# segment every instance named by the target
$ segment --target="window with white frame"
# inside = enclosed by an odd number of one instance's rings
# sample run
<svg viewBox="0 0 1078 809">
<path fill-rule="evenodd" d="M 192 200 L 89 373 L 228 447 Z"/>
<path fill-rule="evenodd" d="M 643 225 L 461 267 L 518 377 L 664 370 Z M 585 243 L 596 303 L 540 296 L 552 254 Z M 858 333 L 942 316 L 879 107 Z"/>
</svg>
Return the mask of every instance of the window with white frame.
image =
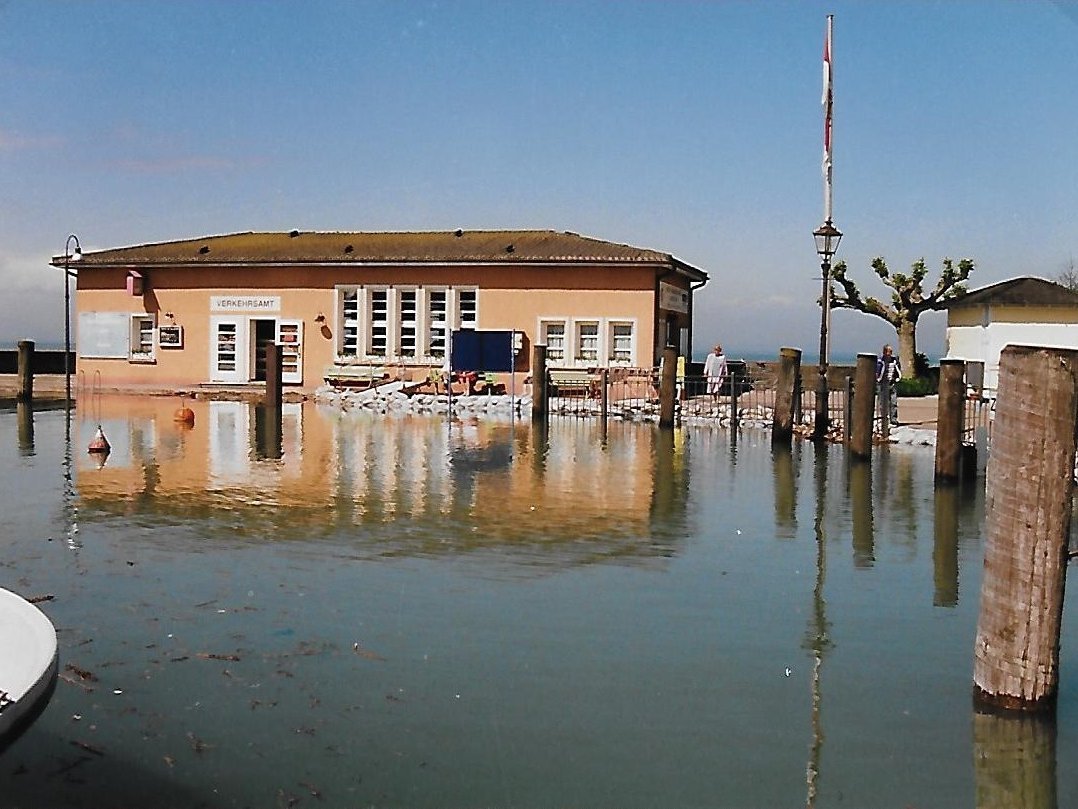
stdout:
<svg viewBox="0 0 1078 809">
<path fill-rule="evenodd" d="M 464 329 L 477 329 L 478 325 L 477 312 L 477 290 L 473 289 L 463 289 L 458 291 L 458 314 L 459 328 Z"/>
<path fill-rule="evenodd" d="M 446 353 L 448 330 L 448 294 L 446 289 L 434 289 L 427 292 L 428 354 L 433 357 L 444 357 Z"/>
<path fill-rule="evenodd" d="M 156 326 L 156 318 L 152 315 L 133 315 L 131 319 L 130 346 L 130 353 L 129 358 L 133 361 L 150 361 L 154 359 L 154 337 Z"/>
<path fill-rule="evenodd" d="M 418 292 L 412 288 L 399 291 L 399 313 L 397 321 L 398 353 L 400 357 L 415 357 L 417 353 L 418 339 Z"/>
<path fill-rule="evenodd" d="M 633 324 L 629 322 L 615 322 L 609 322 L 609 336 L 608 340 L 609 350 L 609 360 L 613 363 L 631 365 L 633 354 Z"/>
<path fill-rule="evenodd" d="M 369 310 L 368 314 L 370 326 L 368 336 L 368 350 L 370 355 L 377 356 L 386 356 L 388 351 L 389 317 L 389 289 L 372 289 L 369 294 Z"/>
<path fill-rule="evenodd" d="M 545 344 L 547 348 L 547 360 L 551 362 L 563 362 L 566 357 L 566 321 L 545 320 L 540 325 L 540 342 Z"/>
<path fill-rule="evenodd" d="M 341 319 L 341 356 L 356 357 L 359 353 L 359 318 L 360 308 L 359 303 L 360 297 L 358 289 L 346 289 L 341 291 L 342 314 Z"/>
<path fill-rule="evenodd" d="M 595 363 L 599 358 L 599 323 L 595 321 L 575 321 L 576 358 L 581 361 Z"/>
</svg>

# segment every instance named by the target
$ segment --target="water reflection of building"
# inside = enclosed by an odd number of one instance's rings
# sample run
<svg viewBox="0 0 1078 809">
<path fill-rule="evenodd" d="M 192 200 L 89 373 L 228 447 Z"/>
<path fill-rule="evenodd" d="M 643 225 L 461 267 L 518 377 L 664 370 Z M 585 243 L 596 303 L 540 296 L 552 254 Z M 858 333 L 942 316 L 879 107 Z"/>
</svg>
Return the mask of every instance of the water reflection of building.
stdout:
<svg viewBox="0 0 1078 809">
<path fill-rule="evenodd" d="M 196 415 L 193 428 L 173 420 L 180 403 L 170 398 L 109 397 L 79 413 L 76 445 L 78 488 L 88 521 L 97 513 L 140 511 L 170 521 L 221 510 L 231 535 L 350 535 L 364 540 L 364 553 L 440 554 L 496 548 L 510 554 L 525 553 L 537 563 L 548 553 L 552 560 L 661 558 L 672 554 L 683 532 L 668 529 L 683 522 L 686 494 L 683 446 L 665 445 L 652 425 L 619 425 L 604 444 L 595 424 L 555 420 L 544 432 L 528 424 L 488 421 L 449 424 L 436 418 L 383 416 L 323 409 L 309 403 L 284 405 L 279 454 L 263 451 L 259 407 L 245 402 L 185 401 Z M 113 447 L 103 468 L 83 450 L 100 423 Z"/>
</svg>

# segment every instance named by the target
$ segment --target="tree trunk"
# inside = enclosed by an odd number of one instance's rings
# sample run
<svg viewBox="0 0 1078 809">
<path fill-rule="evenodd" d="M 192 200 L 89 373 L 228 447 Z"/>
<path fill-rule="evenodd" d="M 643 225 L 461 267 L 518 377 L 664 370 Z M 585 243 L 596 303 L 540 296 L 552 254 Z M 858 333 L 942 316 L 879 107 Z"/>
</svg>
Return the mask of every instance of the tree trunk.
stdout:
<svg viewBox="0 0 1078 809">
<path fill-rule="evenodd" d="M 905 320 L 897 327 L 898 343 L 898 354 L 901 365 L 902 379 L 914 378 L 914 367 L 916 351 L 916 321 Z"/>
</svg>

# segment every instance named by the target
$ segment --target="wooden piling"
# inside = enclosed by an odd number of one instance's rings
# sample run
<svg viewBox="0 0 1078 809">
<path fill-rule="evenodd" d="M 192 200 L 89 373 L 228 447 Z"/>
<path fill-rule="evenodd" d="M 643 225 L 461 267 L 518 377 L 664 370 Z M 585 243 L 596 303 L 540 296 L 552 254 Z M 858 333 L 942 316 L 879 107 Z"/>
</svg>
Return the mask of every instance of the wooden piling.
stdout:
<svg viewBox="0 0 1078 809">
<path fill-rule="evenodd" d="M 546 419 L 548 410 L 547 359 L 547 345 L 537 344 L 533 346 L 532 359 L 532 421 L 541 421 Z"/>
<path fill-rule="evenodd" d="M 873 441 L 873 419 L 876 395 L 875 368 L 876 358 L 874 354 L 859 353 L 856 362 L 853 391 L 853 404 L 851 412 L 850 451 L 856 458 L 867 459 L 871 457 Z"/>
<path fill-rule="evenodd" d="M 979 617 L 974 653 L 974 693 L 983 704 L 1024 711 L 1048 710 L 1054 703 L 1058 688 L 1059 646 L 1075 466 L 1076 426 L 1078 419 L 1078 351 L 1008 345 L 1001 354 L 996 412 L 986 486 L 986 543 Z"/>
<path fill-rule="evenodd" d="M 963 425 L 965 401 L 965 364 L 963 360 L 955 359 L 941 359 L 938 394 L 937 432 L 935 454 L 935 479 L 937 483 L 948 483 L 958 481 L 963 472 Z"/>
<path fill-rule="evenodd" d="M 18 344 L 17 367 L 18 385 L 17 400 L 22 401 L 31 401 L 33 397 L 33 364 L 35 343 L 30 340 L 20 340 Z"/>
<path fill-rule="evenodd" d="M 600 421 L 602 438 L 605 440 L 607 435 L 609 403 L 609 368 L 602 368 L 600 372 Z"/>
<path fill-rule="evenodd" d="M 776 400 L 773 414 L 772 443 L 782 443 L 787 445 L 791 443 L 797 400 L 800 395 L 799 389 L 801 350 L 796 348 L 782 347 L 779 353 L 779 364 L 776 385 Z"/>
<path fill-rule="evenodd" d="M 676 347 L 668 346 L 664 349 L 660 383 L 660 406 L 659 427 L 665 429 L 673 429 L 674 421 L 678 351 Z"/>
<path fill-rule="evenodd" d="M 269 407 L 275 408 L 279 411 L 282 403 L 283 383 L 281 357 L 281 346 L 275 343 L 268 343 L 266 347 L 266 383 L 265 404 Z"/>
</svg>

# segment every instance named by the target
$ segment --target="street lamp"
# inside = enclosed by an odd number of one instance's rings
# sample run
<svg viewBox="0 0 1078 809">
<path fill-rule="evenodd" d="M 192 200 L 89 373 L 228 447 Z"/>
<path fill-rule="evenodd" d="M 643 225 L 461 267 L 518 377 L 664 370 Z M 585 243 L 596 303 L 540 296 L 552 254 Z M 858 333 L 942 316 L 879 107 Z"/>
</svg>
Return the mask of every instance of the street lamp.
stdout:
<svg viewBox="0 0 1078 809">
<path fill-rule="evenodd" d="M 828 330 L 831 284 L 831 260 L 837 250 L 843 234 L 835 227 L 829 217 L 813 234 L 821 261 L 823 291 L 821 302 L 820 355 L 819 360 L 813 440 L 825 440 L 829 425 L 827 373 L 828 359 Z"/>
<path fill-rule="evenodd" d="M 70 267 L 71 262 L 80 260 L 82 256 L 81 246 L 78 237 L 74 234 L 70 234 L 67 239 L 65 246 L 64 261 L 65 307 L 65 332 L 64 355 L 65 391 L 65 402 L 68 409 L 70 409 L 71 395 L 71 373 L 70 362 L 71 340 L 70 317 L 70 278 L 73 276 L 77 277 L 77 272 L 73 272 Z M 74 242 L 74 252 L 70 249 Z"/>
</svg>

